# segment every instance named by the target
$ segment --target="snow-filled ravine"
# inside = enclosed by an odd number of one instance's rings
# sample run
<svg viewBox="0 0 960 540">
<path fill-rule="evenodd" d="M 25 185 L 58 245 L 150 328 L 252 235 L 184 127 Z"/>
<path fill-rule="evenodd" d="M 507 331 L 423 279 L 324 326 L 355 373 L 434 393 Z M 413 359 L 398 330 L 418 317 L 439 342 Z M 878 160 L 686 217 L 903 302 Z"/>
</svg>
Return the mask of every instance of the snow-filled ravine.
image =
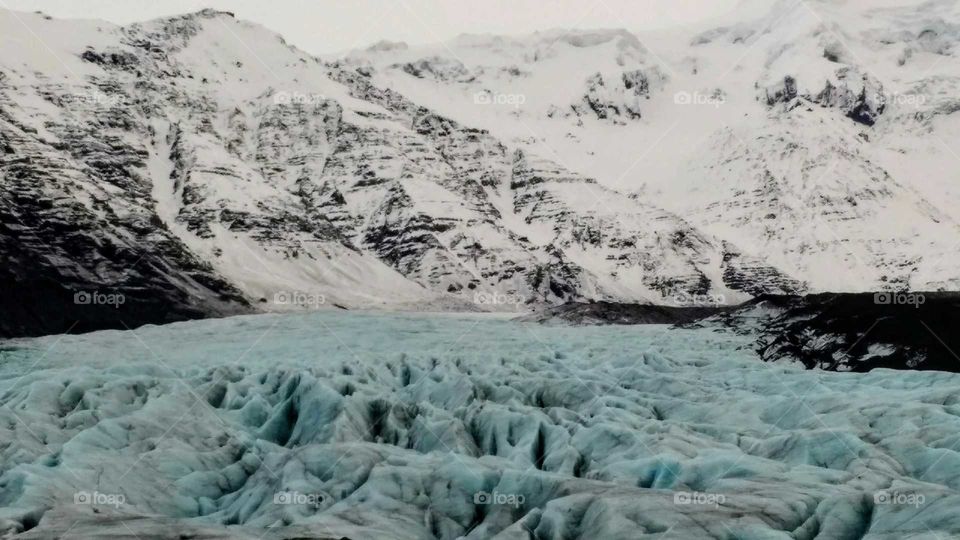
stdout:
<svg viewBox="0 0 960 540">
<path fill-rule="evenodd" d="M 744 337 L 704 330 L 683 330 L 660 326 L 596 327 L 539 326 L 486 316 L 326 313 L 257 315 L 79 335 L 0 342 L 0 532 L 18 538 L 332 538 L 371 539 L 478 538 L 841 539 L 959 538 L 960 529 L 960 376 L 941 372 L 876 371 L 866 374 L 816 372 L 759 362 Z"/>
</svg>

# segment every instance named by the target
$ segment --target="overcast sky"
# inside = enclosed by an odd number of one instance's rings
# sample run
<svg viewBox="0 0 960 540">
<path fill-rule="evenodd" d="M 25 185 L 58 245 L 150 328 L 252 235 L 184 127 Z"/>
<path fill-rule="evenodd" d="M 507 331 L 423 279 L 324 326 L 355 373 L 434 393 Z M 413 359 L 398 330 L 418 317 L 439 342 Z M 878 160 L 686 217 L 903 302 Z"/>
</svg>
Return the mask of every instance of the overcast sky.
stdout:
<svg viewBox="0 0 960 540">
<path fill-rule="evenodd" d="M 740 0 L 44 0 L 0 0 L 0 7 L 24 11 L 41 11 L 57 17 L 102 19 L 118 23 L 127 23 L 162 16 L 197 11 L 206 7 L 234 12 L 240 18 L 257 22 L 281 34 L 291 43 L 313 54 L 326 54 L 344 51 L 383 39 L 413 43 L 427 43 L 448 39 L 462 33 L 520 34 L 553 28 L 626 28 L 630 30 L 643 30 L 689 24 L 725 13 L 733 8 Z"/>
</svg>

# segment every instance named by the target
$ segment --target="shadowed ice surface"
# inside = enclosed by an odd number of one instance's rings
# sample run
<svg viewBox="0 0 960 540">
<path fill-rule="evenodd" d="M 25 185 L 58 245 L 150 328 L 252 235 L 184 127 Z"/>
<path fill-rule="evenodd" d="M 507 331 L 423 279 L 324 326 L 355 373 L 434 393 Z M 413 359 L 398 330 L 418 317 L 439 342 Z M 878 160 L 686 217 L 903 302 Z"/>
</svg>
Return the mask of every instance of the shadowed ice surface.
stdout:
<svg viewBox="0 0 960 540">
<path fill-rule="evenodd" d="M 844 539 L 955 538 L 960 526 L 960 375 L 879 370 L 864 374 L 818 372 L 762 363 L 751 350 L 748 338 L 702 330 L 681 330 L 658 325 L 619 327 L 545 327 L 493 318 L 317 312 L 305 315 L 264 315 L 6 342 L 0 346 L 0 531 L 28 538 L 68 537 L 321 538 L 603 538 Z"/>
</svg>

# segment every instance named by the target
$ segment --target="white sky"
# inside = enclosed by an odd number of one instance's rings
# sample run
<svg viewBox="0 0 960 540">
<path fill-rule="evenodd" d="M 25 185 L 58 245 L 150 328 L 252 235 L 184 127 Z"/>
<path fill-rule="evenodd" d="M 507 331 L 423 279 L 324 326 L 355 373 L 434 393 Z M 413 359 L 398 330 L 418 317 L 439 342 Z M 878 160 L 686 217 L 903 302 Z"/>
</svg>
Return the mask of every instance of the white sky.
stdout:
<svg viewBox="0 0 960 540">
<path fill-rule="evenodd" d="M 21 11 L 42 11 L 55 17 L 104 19 L 120 24 L 195 11 L 208 7 L 234 12 L 239 18 L 257 22 L 281 34 L 292 44 L 314 54 L 330 54 L 368 45 L 381 39 L 417 44 L 445 40 L 462 33 L 522 34 L 554 28 L 624 28 L 634 31 L 685 25 L 720 15 L 731 10 L 740 0 L 0 0 L 0 7 Z"/>
</svg>

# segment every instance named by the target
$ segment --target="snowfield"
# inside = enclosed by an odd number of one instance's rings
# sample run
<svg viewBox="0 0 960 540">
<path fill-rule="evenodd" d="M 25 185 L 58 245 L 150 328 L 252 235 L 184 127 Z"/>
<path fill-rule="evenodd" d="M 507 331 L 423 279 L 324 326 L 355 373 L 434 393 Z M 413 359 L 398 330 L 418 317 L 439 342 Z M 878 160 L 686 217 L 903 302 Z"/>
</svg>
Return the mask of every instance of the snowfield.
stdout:
<svg viewBox="0 0 960 540">
<path fill-rule="evenodd" d="M 960 376 L 941 372 L 828 373 L 761 363 L 743 336 L 662 326 L 574 327 L 528 325 L 489 316 L 317 313 L 249 316 L 0 343 L 0 532 L 16 538 L 501 538 L 946 539 L 960 536 Z"/>
</svg>

